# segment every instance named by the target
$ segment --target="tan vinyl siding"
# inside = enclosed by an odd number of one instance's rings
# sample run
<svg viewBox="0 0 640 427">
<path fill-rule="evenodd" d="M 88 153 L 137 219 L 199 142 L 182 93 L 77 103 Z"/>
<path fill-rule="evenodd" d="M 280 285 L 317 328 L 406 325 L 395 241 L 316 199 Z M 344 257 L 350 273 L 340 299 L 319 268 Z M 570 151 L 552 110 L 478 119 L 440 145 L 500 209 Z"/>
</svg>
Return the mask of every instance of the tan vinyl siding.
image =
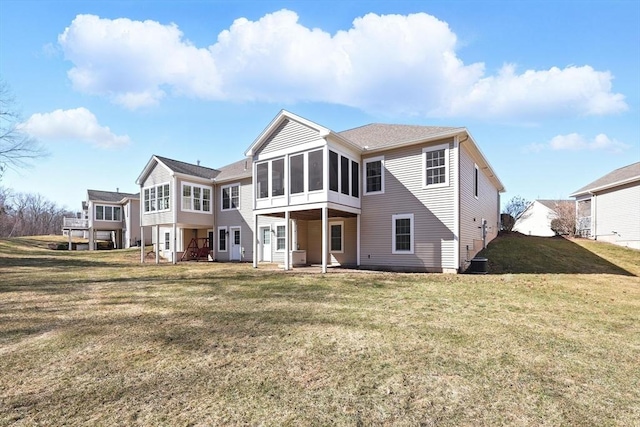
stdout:
<svg viewBox="0 0 640 427">
<path fill-rule="evenodd" d="M 451 139 L 427 144 L 400 148 L 376 154 L 370 157 L 384 156 L 384 194 L 362 196 L 361 239 L 361 265 L 375 267 L 405 268 L 432 271 L 440 271 L 444 268 L 456 268 L 454 250 L 455 245 L 454 230 L 454 192 L 456 163 Z M 423 188 L 423 177 L 424 169 L 422 148 L 449 143 L 449 156 L 448 185 L 444 187 L 432 188 Z M 414 254 L 392 254 L 392 215 L 397 214 L 410 214 L 414 214 Z M 368 156 L 363 156 L 363 164 Z"/>
<path fill-rule="evenodd" d="M 237 226 L 241 227 L 241 245 L 244 249 L 244 256 L 241 260 L 248 262 L 253 260 L 253 212 L 252 207 L 253 187 L 251 177 L 237 182 L 240 186 L 239 197 L 239 209 L 221 211 L 221 199 L 222 185 L 216 186 L 215 195 L 216 223 L 214 233 L 215 241 L 216 259 L 222 261 L 229 260 L 230 252 L 230 247 L 229 240 L 227 243 L 227 252 L 218 252 L 218 227 L 224 226 L 228 228 Z M 224 183 L 225 186 L 237 183 Z"/>
<path fill-rule="evenodd" d="M 477 200 L 474 193 L 475 164 L 463 142 L 460 147 L 460 263 L 463 270 L 468 267 L 470 259 L 474 257 L 482 248 L 482 219 L 487 220 L 487 243 L 497 236 L 499 225 L 498 191 L 491 183 L 480 166 L 479 169 L 479 194 Z"/>
<path fill-rule="evenodd" d="M 213 184 L 205 184 L 201 182 L 185 178 L 183 179 L 177 179 L 177 193 L 175 199 L 172 195 L 171 201 L 175 200 L 178 209 L 177 222 L 179 224 L 184 224 L 190 226 L 204 227 L 213 228 L 214 217 L 213 210 L 218 205 L 211 199 L 212 211 L 210 212 L 200 212 L 182 211 L 182 184 L 196 185 L 205 188 L 211 188 L 211 197 L 215 198 L 215 193 L 213 190 Z"/>
<path fill-rule="evenodd" d="M 172 178 L 169 171 L 163 166 L 157 164 L 144 182 L 140 190 L 140 198 L 141 204 L 144 204 L 144 188 L 167 183 L 170 183 L 170 209 L 162 212 L 151 212 L 142 214 L 141 223 L 143 226 L 159 224 L 173 224 L 173 209 L 175 209 L 176 194 L 174 194 L 174 188 L 172 184 Z"/>
<path fill-rule="evenodd" d="M 257 154 L 263 153 L 264 154 L 296 146 L 302 144 L 315 141 L 320 139 L 318 132 L 306 126 L 294 121 L 286 119 L 281 125 L 277 127 L 261 147 Z"/>
<path fill-rule="evenodd" d="M 625 246 L 640 248 L 640 183 L 632 183 L 604 192 L 597 194 L 595 203 L 596 209 L 596 239 L 607 241 Z"/>
</svg>

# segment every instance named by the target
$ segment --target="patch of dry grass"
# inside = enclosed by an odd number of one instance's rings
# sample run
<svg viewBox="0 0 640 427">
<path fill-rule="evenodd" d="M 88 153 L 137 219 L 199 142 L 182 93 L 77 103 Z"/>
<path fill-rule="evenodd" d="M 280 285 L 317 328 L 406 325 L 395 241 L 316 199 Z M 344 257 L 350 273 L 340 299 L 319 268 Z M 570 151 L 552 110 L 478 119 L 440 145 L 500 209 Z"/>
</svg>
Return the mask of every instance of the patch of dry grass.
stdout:
<svg viewBox="0 0 640 427">
<path fill-rule="evenodd" d="M 0 425 L 97 425 L 523 425 L 634 425 L 640 417 L 640 278 L 627 274 L 506 274 L 486 276 L 372 273 L 289 274 L 240 264 L 195 263 L 140 265 L 138 251 L 73 252 L 49 251 L 15 242 L 0 241 Z M 640 253 L 627 250 L 621 270 L 640 263 Z M 613 264 L 618 256 L 607 247 L 601 256 Z"/>
</svg>

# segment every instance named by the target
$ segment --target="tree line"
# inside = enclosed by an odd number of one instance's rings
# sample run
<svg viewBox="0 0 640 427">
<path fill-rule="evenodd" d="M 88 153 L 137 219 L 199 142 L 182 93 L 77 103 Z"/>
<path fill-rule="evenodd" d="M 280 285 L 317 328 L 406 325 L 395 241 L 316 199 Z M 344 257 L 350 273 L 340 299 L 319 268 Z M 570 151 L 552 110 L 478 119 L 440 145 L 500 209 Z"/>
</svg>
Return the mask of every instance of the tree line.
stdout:
<svg viewBox="0 0 640 427">
<path fill-rule="evenodd" d="M 57 234 L 62 235 L 63 217 L 75 217 L 74 213 L 60 207 L 40 194 L 24 193 L 17 193 L 8 188 L 0 187 L 0 237 L 12 237 Z"/>
</svg>

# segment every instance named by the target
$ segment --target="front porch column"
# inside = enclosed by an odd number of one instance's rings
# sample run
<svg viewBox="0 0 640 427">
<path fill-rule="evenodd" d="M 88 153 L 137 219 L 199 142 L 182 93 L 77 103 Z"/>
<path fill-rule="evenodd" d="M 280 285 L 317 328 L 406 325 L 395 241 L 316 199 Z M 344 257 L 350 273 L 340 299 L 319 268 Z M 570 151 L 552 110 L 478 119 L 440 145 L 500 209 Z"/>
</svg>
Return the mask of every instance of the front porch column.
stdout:
<svg viewBox="0 0 640 427">
<path fill-rule="evenodd" d="M 73 229 L 70 228 L 68 231 L 68 250 L 71 251 L 72 249 L 72 235 Z"/>
<path fill-rule="evenodd" d="M 285 215 L 285 249 L 284 270 L 290 270 L 290 236 L 291 232 L 290 221 L 290 212 L 286 210 Z"/>
<path fill-rule="evenodd" d="M 155 225 L 155 235 L 156 239 L 155 248 L 155 263 L 159 265 L 160 258 L 159 253 L 160 245 L 160 241 L 159 237 L 160 237 L 159 225 Z"/>
<path fill-rule="evenodd" d="M 361 263 L 361 234 L 360 236 L 361 230 L 361 215 L 357 213 L 357 261 L 356 259 L 358 268 L 359 267 Z"/>
<path fill-rule="evenodd" d="M 173 238 L 172 259 L 172 263 L 175 265 L 177 262 L 177 225 L 174 221 L 173 226 Z"/>
<path fill-rule="evenodd" d="M 327 268 L 328 246 L 327 238 L 328 234 L 327 230 L 328 224 L 328 208 L 323 206 L 322 211 L 322 246 L 321 244 L 322 250 L 322 273 L 327 273 Z"/>
<path fill-rule="evenodd" d="M 253 268 L 257 268 L 258 266 L 258 251 L 259 235 L 258 216 L 256 213 L 254 216 L 254 228 L 253 233 L 254 231 L 253 248 Z"/>
<path fill-rule="evenodd" d="M 145 243 L 144 228 L 142 225 L 140 228 L 141 244 L 140 242 L 141 248 L 141 255 L 140 253 L 141 259 L 140 258 L 141 263 L 144 263 L 145 261 Z"/>
</svg>

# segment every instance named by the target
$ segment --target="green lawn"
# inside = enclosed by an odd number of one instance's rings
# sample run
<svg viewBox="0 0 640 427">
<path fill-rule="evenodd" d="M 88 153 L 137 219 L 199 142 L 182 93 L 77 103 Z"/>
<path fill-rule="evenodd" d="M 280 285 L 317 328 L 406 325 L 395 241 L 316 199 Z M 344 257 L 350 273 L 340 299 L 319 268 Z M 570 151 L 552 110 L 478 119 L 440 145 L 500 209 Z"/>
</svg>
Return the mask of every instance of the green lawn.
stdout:
<svg viewBox="0 0 640 427">
<path fill-rule="evenodd" d="M 318 274 L 288 273 L 242 264 L 194 263 L 140 265 L 138 251 L 69 252 L 44 250 L 39 239 L 0 240 L 0 425 L 467 425 L 472 426 L 493 425 L 638 425 L 640 407 L 640 252 L 595 242 L 532 238 L 513 235 L 499 238 L 485 250 L 493 275 L 396 274 L 363 272 Z"/>
</svg>

